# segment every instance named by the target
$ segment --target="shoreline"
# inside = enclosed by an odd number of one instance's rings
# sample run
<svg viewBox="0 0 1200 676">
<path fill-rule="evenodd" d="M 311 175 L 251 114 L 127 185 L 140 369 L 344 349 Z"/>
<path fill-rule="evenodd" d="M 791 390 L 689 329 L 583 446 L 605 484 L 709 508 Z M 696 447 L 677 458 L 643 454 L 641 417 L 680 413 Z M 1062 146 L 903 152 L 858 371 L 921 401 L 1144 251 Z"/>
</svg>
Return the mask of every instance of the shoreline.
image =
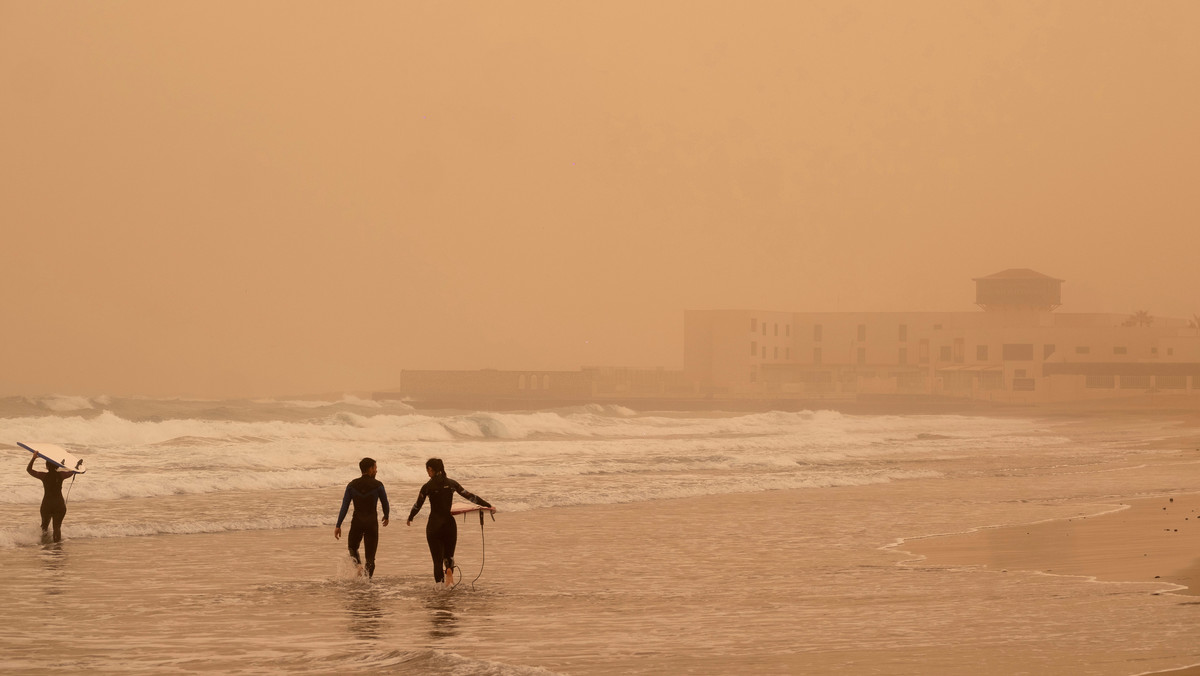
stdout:
<svg viewBox="0 0 1200 676">
<path fill-rule="evenodd" d="M 1000 573 L 1022 572 L 1084 578 L 1099 583 L 1163 585 L 1156 593 L 1200 596 L 1200 558 L 1187 543 L 1200 532 L 1200 490 L 1144 498 L 1126 499 L 1101 510 L 1081 516 L 1050 519 L 1032 523 L 981 527 L 960 533 L 920 536 L 887 546 L 895 551 L 920 557 L 903 561 L 899 565 L 950 567 L 974 567 Z"/>
<path fill-rule="evenodd" d="M 401 402 L 418 411 L 453 410 L 531 411 L 591 405 L 616 405 L 639 411 L 706 412 L 748 413 L 774 411 L 831 410 L 854 415 L 938 415 L 947 414 L 1094 419 L 1113 417 L 1186 418 L 1191 425 L 1200 426 L 1200 394 L 1145 394 L 1136 396 L 1053 402 L 1011 402 L 933 394 L 862 394 L 834 397 L 765 396 L 719 397 L 645 395 L 574 397 L 552 397 L 461 394 L 413 399 L 391 392 L 373 392 L 372 400 Z"/>
</svg>

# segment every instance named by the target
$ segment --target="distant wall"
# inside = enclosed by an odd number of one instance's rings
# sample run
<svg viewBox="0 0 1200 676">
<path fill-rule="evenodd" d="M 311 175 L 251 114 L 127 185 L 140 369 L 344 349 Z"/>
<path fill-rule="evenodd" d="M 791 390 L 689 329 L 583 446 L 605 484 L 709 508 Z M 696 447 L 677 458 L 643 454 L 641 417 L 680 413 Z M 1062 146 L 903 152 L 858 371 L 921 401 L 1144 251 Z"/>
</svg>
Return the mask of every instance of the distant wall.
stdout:
<svg viewBox="0 0 1200 676">
<path fill-rule="evenodd" d="M 442 370 L 405 370 L 401 372 L 399 395 L 408 398 L 440 398 L 464 395 L 542 398 L 547 396 L 566 397 L 585 397 L 591 395 L 591 380 L 583 371 L 504 371 L 487 369 L 470 371 Z"/>
</svg>

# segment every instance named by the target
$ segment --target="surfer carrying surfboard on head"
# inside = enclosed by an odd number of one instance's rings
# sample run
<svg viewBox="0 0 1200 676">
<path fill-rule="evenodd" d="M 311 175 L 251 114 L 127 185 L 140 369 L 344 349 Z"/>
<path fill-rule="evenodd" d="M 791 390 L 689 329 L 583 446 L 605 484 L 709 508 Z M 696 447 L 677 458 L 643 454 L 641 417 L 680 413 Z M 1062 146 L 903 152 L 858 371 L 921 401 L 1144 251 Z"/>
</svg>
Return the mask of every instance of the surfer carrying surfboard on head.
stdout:
<svg viewBox="0 0 1200 676">
<path fill-rule="evenodd" d="M 350 555 L 358 566 L 364 565 L 358 551 L 360 542 L 365 542 L 365 571 L 368 578 L 373 576 L 379 534 L 376 507 L 377 503 L 381 503 L 383 510 L 382 524 L 386 527 L 389 522 L 389 504 L 383 484 L 375 478 L 377 471 L 377 465 L 374 459 L 368 457 L 362 459 L 359 464 L 362 476 L 350 482 L 346 487 L 334 534 L 336 540 L 341 538 L 341 526 L 352 502 L 354 507 L 347 543 Z"/>
<path fill-rule="evenodd" d="M 430 480 L 423 485 L 408 518 L 407 525 L 411 526 L 413 520 L 421 509 L 427 497 L 430 501 L 431 511 L 426 529 L 427 540 L 433 562 L 435 583 L 444 583 L 448 587 L 454 587 L 453 567 L 457 536 L 456 522 L 451 512 L 453 496 L 455 492 L 474 503 L 494 511 L 492 505 L 485 500 L 467 491 L 457 482 L 447 477 L 443 461 L 438 458 L 430 458 L 425 465 Z"/>
<path fill-rule="evenodd" d="M 61 525 L 66 513 L 66 503 L 62 491 L 62 485 L 66 478 L 73 476 L 77 472 L 56 467 L 48 458 L 45 463 L 47 472 L 38 472 L 33 469 L 34 463 L 39 456 L 37 451 L 32 451 L 32 456 L 27 467 L 27 473 L 43 482 L 44 494 L 40 507 L 41 525 L 44 540 L 49 527 L 53 522 L 53 542 L 61 542 Z"/>
</svg>

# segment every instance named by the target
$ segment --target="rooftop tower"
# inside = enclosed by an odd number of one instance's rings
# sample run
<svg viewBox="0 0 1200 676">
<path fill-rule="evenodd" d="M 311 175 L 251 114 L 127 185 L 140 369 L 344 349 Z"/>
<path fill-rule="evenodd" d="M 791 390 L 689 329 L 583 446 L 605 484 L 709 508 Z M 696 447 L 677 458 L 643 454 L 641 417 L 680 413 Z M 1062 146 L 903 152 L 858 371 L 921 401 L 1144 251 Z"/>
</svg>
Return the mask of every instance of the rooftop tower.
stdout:
<svg viewBox="0 0 1200 676">
<path fill-rule="evenodd" d="M 1009 269 L 985 277 L 975 278 L 976 286 L 976 304 L 988 312 L 1050 312 L 1061 305 L 1061 285 L 1064 280 L 1051 277 L 1029 269 Z"/>
</svg>

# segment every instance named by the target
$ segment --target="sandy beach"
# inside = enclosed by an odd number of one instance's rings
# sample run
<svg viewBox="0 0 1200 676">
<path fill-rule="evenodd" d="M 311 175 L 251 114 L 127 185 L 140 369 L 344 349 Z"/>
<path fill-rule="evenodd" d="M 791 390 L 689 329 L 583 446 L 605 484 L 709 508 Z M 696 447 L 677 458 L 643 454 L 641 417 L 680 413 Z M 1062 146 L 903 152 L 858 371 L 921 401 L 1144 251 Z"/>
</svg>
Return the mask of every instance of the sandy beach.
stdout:
<svg viewBox="0 0 1200 676">
<path fill-rule="evenodd" d="M 1058 576 L 1113 586 L 1123 585 L 1147 589 L 1147 593 L 1180 596 L 1200 596 L 1200 553 L 1195 545 L 1200 534 L 1200 493 L 1171 493 L 1149 498 L 1126 500 L 1107 505 L 1082 507 L 1078 516 L 1024 524 L 980 529 L 968 533 L 914 539 L 898 544 L 895 549 L 917 555 L 921 558 L 904 564 L 918 566 L 941 566 L 1020 576 L 1029 575 Z M 1187 676 L 1200 675 L 1200 642 L 1184 642 L 1198 663 L 1190 667 L 1143 673 L 1165 673 Z M 1180 607 L 1197 605 L 1196 601 L 1178 601 Z M 1193 485 L 1194 477 L 1188 477 L 1188 485 Z"/>
<path fill-rule="evenodd" d="M 1087 577 L 1103 582 L 1158 582 L 1166 592 L 1200 596 L 1200 554 L 1195 547 L 1200 534 L 1200 493 L 1181 493 L 1128 501 L 1111 506 L 1097 505 L 1095 514 L 1023 525 L 982 529 L 968 534 L 909 540 L 897 548 L 924 556 L 923 564 L 932 565 L 978 566 L 990 571 L 1036 571 L 1050 574 Z"/>
<path fill-rule="evenodd" d="M 369 584 L 351 579 L 326 528 L 150 537 L 131 545 L 111 540 L 67 543 L 62 549 L 4 550 L 5 597 L 21 599 L 4 613 L 14 630 L 3 640 L 7 673 L 127 672 L 332 673 L 349 667 L 385 673 L 606 674 L 753 673 L 957 674 L 973 663 L 982 674 L 1132 674 L 1184 665 L 1198 644 L 1190 640 L 1196 604 L 1158 591 L 1171 587 L 1154 580 L 1151 567 L 1135 563 L 1090 569 L 1133 538 L 1179 580 L 1190 558 L 1180 538 L 1146 532 L 1164 521 L 1150 506 L 1129 511 L 1139 519 L 1118 523 L 1121 515 L 1040 523 L 1049 538 L 1006 554 L 1003 537 L 1017 538 L 1015 527 L 905 543 L 930 557 L 916 564 L 890 547 L 862 547 L 921 525 L 859 511 L 880 497 L 874 487 L 837 489 L 833 513 L 798 490 L 500 515 L 487 528 L 486 566 L 475 590 L 434 591 L 420 533 L 400 525 L 384 530 L 377 579 Z M 480 541 L 476 522 L 461 523 L 461 560 L 468 582 L 478 571 Z M 56 630 L 73 635 L 72 650 L 47 658 L 37 636 Z M 1020 572 L 1018 564 L 1071 576 L 1093 574 L 1139 582 L 1110 588 L 1078 578 Z M 976 561 L 1009 567 L 1004 577 L 965 567 Z M 1066 556 L 1053 546 L 1053 535 L 1077 538 Z M 1185 626 L 1178 634 L 1160 624 L 1169 616 Z M 152 548 L 171 554 L 146 561 Z"/>
</svg>

